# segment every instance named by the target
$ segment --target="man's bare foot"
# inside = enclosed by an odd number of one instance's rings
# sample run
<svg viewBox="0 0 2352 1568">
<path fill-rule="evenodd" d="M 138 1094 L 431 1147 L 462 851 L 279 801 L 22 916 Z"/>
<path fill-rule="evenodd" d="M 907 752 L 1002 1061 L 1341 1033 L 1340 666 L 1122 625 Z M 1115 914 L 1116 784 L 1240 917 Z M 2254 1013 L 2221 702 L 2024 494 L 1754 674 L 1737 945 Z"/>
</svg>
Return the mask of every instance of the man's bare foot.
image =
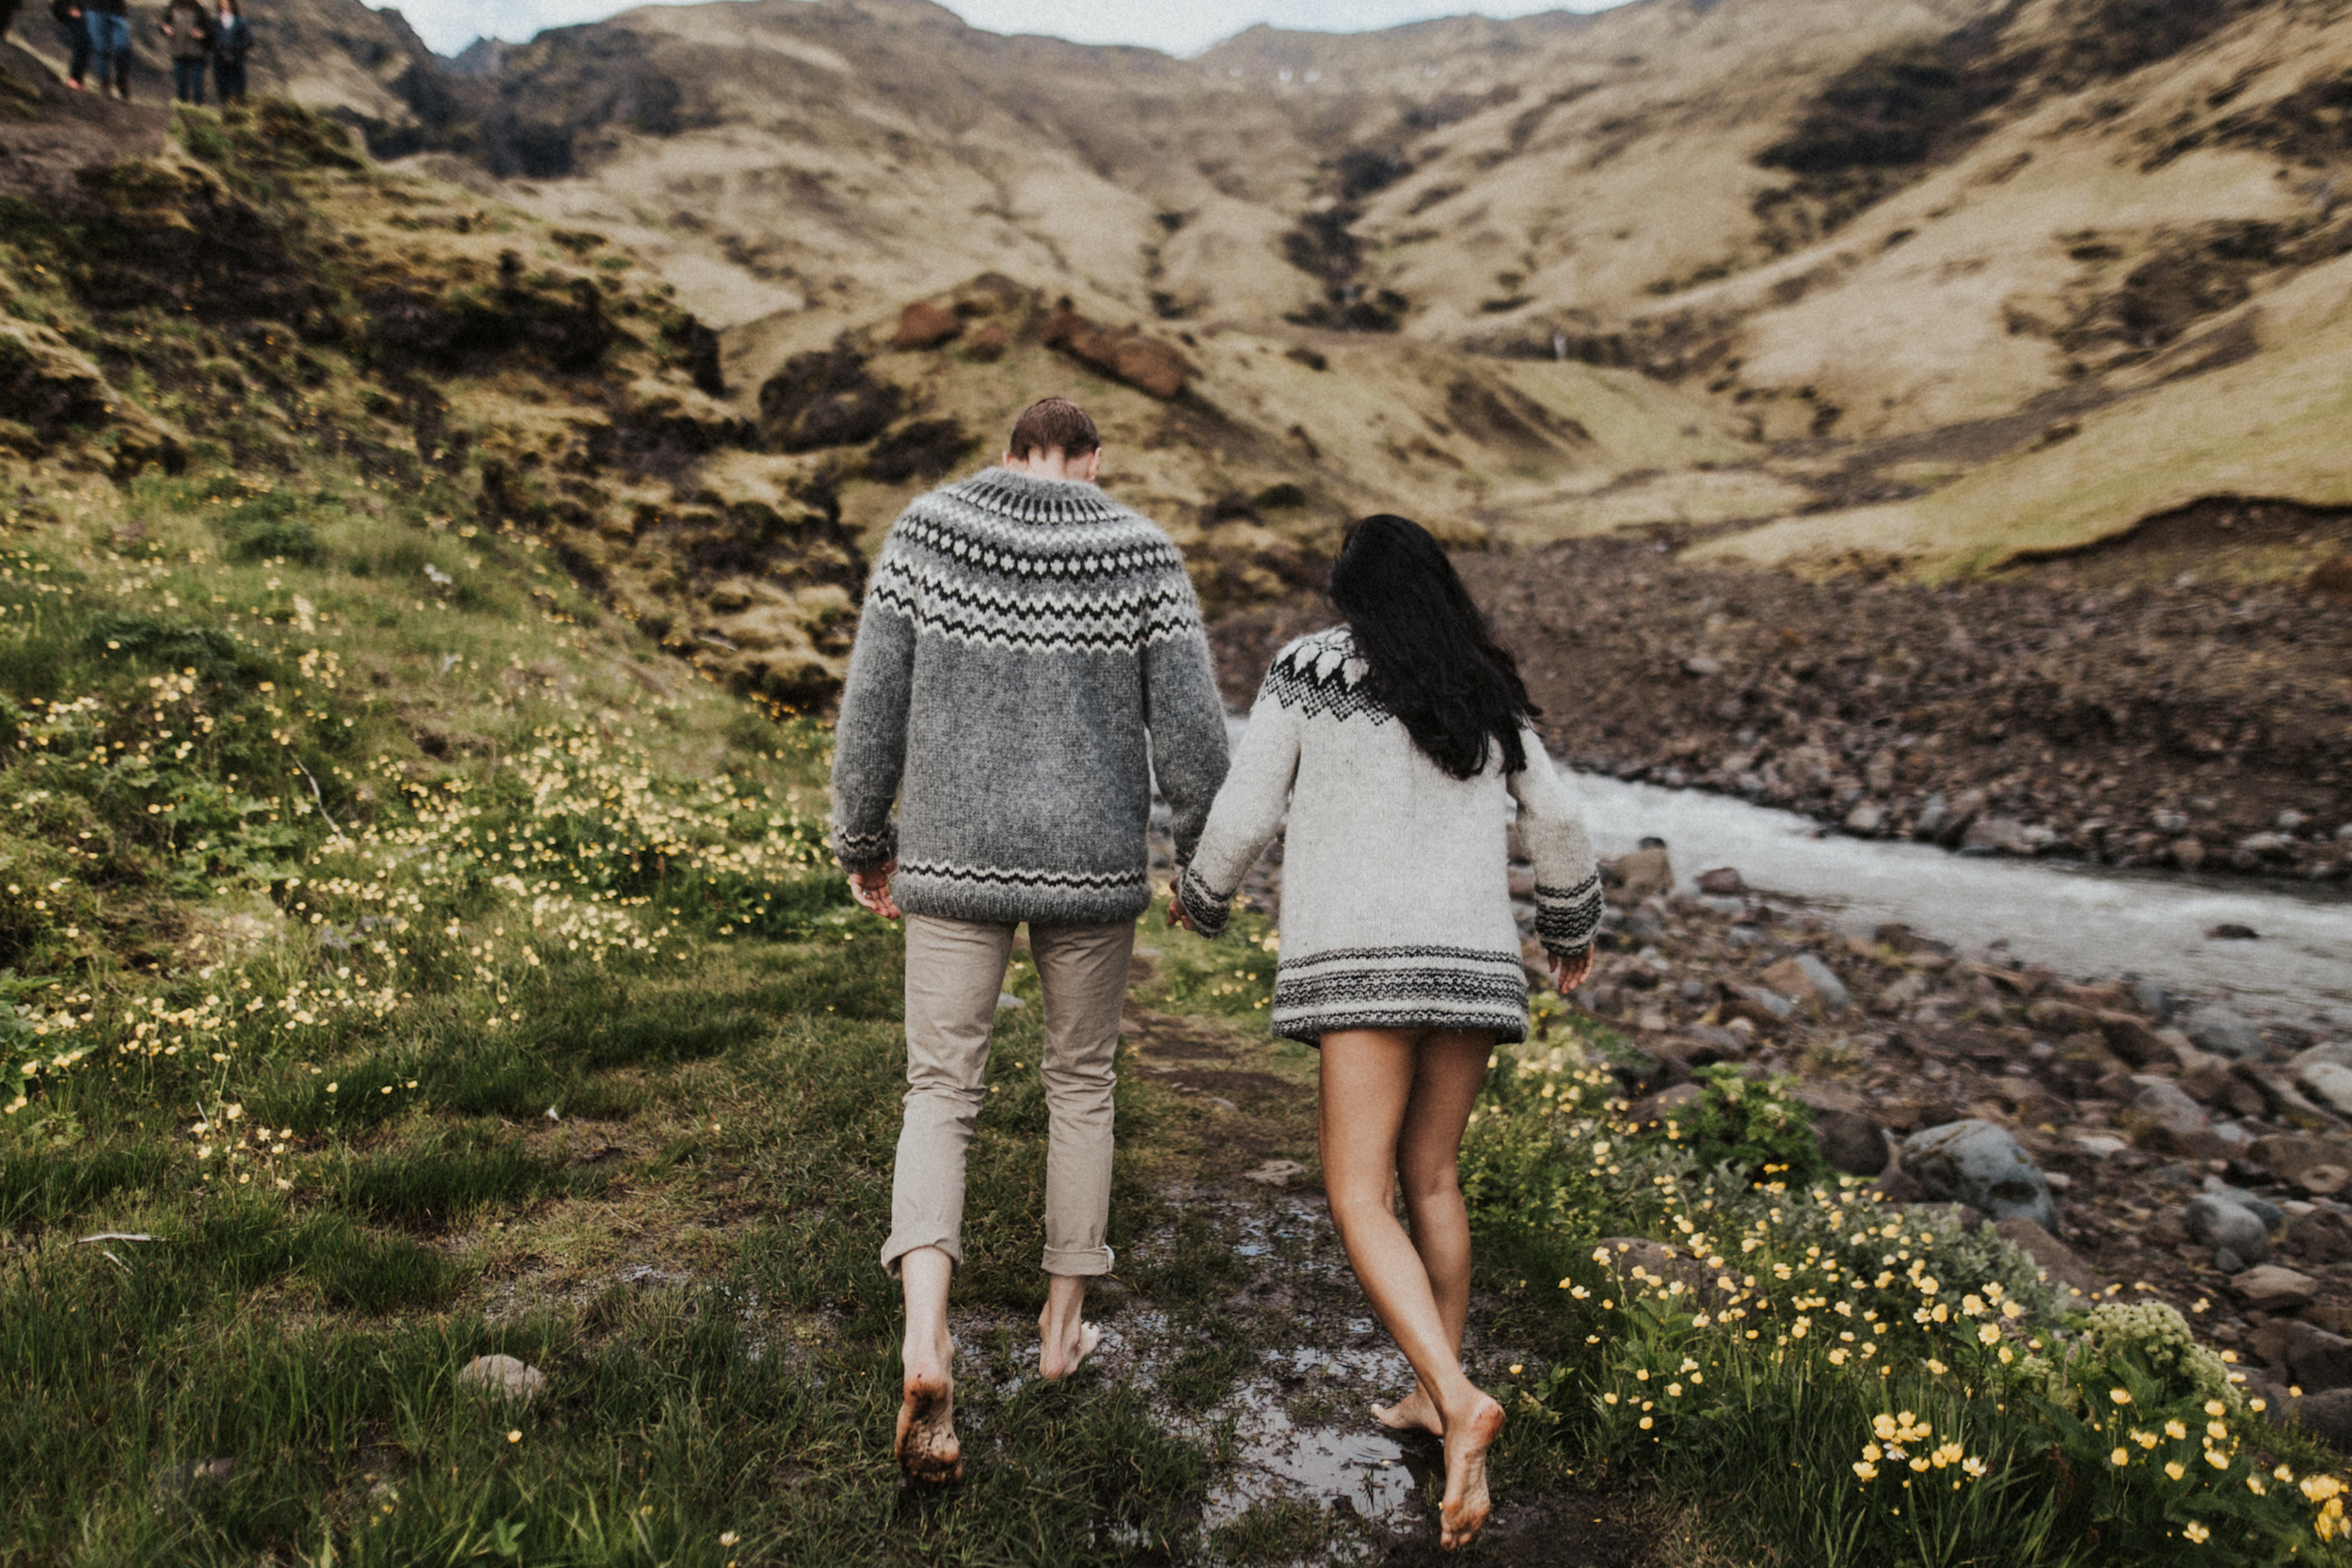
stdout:
<svg viewBox="0 0 2352 1568">
<path fill-rule="evenodd" d="M 1081 1320 L 1074 1324 L 1075 1332 L 1065 1337 L 1048 1333 L 1041 1342 L 1040 1372 L 1046 1381 L 1057 1381 L 1073 1373 L 1100 1344 L 1101 1332 L 1099 1328 Z"/>
<path fill-rule="evenodd" d="M 1486 1473 L 1486 1456 L 1505 1421 L 1503 1408 L 1490 1397 L 1479 1392 L 1475 1404 L 1449 1424 L 1445 1447 L 1446 1484 L 1440 1510 L 1440 1546 L 1449 1551 L 1460 1549 L 1474 1540 L 1486 1522 L 1491 1507 Z"/>
<path fill-rule="evenodd" d="M 1372 1405 L 1371 1412 L 1376 1420 L 1389 1429 L 1396 1431 L 1420 1431 L 1442 1437 L 1444 1433 L 1443 1418 L 1435 1402 L 1417 1382 L 1414 1391 L 1391 1406 Z"/>
<path fill-rule="evenodd" d="M 939 1364 L 918 1365 L 911 1359 L 903 1386 L 903 1400 L 897 1424 L 895 1450 L 901 1470 L 912 1481 L 938 1485 L 960 1481 L 962 1476 L 959 1440 L 953 1427 L 953 1378 Z"/>
</svg>

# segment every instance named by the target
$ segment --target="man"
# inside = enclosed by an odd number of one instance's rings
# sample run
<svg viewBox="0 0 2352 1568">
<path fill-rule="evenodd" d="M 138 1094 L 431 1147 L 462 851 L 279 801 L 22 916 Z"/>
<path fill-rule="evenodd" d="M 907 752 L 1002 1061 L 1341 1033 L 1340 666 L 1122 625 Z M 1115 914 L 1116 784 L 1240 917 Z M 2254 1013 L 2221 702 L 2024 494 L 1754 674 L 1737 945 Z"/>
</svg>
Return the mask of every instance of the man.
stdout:
<svg viewBox="0 0 2352 1568">
<path fill-rule="evenodd" d="M 1114 1054 L 1136 921 L 1152 898 L 1146 839 L 1153 772 L 1171 809 L 1178 860 L 1188 860 L 1227 765 L 1224 721 L 1197 602 L 1174 546 L 1157 527 L 1096 488 L 1101 445 L 1093 421 L 1072 402 L 1050 397 L 1020 414 L 1001 465 L 916 499 L 892 528 L 869 588 L 842 702 L 833 778 L 834 843 L 859 904 L 889 919 L 906 913 L 906 1025 L 909 1081 L 883 1266 L 903 1283 L 907 1315 L 898 1460 L 910 1478 L 937 1483 L 961 1479 L 946 1300 L 960 1247 L 966 1150 L 982 1100 L 990 1037 L 1016 926 L 1025 921 L 1044 998 L 1043 1077 L 1050 1117 L 1041 1374 L 1062 1378 L 1096 1347 L 1100 1333 L 1081 1318 L 1086 1280 L 1113 1268 L 1105 1239 L 1112 1159 Z"/>
<path fill-rule="evenodd" d="M 175 101 L 200 107 L 204 102 L 204 91 L 213 44 L 213 24 L 202 0 L 169 0 L 164 10 L 161 29 L 173 62 Z"/>
<path fill-rule="evenodd" d="M 127 0 L 87 0 L 85 9 L 97 75 L 97 91 L 104 92 L 110 86 L 120 99 L 129 100 L 132 47 L 132 28 Z"/>
<path fill-rule="evenodd" d="M 75 90 L 82 90 L 92 55 L 91 32 L 83 7 L 77 0 L 52 0 L 51 14 L 62 32 L 70 55 L 68 85 Z"/>
</svg>

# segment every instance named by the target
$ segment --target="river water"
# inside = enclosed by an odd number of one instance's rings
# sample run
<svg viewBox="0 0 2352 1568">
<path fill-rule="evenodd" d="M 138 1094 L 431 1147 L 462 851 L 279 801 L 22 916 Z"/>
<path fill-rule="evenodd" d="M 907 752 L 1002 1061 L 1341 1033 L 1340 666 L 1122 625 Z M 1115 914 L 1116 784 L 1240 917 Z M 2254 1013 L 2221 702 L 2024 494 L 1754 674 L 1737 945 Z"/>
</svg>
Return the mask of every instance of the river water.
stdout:
<svg viewBox="0 0 2352 1568">
<path fill-rule="evenodd" d="M 1812 819 L 1720 796 L 1570 772 L 1600 855 L 1622 855 L 1646 835 L 1663 838 L 1683 885 L 1703 869 L 1733 865 L 1758 891 L 1802 898 L 1845 928 L 1863 934 L 1881 922 L 1900 921 L 1925 935 L 1969 949 L 2005 940 L 2010 954 L 2086 979 L 2139 974 L 2185 992 L 2233 996 L 2249 1007 L 2294 1022 L 2323 1020 L 2338 1029 L 2352 1028 L 2352 897 L 2341 890 L 2232 878 L 2121 872 L 2058 861 L 1965 857 L 1915 843 L 1824 835 Z M 2204 933 L 2227 922 L 2253 928 L 2260 940 L 2209 940 Z"/>
</svg>

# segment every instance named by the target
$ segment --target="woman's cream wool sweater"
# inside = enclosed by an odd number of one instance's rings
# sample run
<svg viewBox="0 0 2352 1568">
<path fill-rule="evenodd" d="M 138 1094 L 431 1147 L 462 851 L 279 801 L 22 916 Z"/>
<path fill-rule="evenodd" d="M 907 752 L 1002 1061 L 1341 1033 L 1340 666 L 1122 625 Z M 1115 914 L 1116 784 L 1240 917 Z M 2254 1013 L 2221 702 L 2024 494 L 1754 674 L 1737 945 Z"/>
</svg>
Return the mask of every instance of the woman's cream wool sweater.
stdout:
<svg viewBox="0 0 2352 1568">
<path fill-rule="evenodd" d="M 1312 1041 L 1336 1029 L 1434 1027 L 1490 1031 L 1508 1042 L 1526 1037 L 1526 976 L 1508 891 L 1507 829 L 1516 800 L 1520 842 L 1535 868 L 1538 938 L 1550 955 L 1574 958 L 1590 946 L 1603 907 L 1600 883 L 1582 817 L 1533 730 L 1522 732 L 1526 767 L 1505 776 L 1498 756 L 1469 781 L 1450 777 L 1415 745 L 1402 722 L 1362 690 L 1366 668 L 1345 626 L 1297 639 L 1275 657 L 1179 893 L 1188 917 L 1204 935 L 1221 933 L 1242 879 L 1288 817 L 1284 854 L 1280 950 L 1270 1025 L 1275 1035 Z"/>
</svg>

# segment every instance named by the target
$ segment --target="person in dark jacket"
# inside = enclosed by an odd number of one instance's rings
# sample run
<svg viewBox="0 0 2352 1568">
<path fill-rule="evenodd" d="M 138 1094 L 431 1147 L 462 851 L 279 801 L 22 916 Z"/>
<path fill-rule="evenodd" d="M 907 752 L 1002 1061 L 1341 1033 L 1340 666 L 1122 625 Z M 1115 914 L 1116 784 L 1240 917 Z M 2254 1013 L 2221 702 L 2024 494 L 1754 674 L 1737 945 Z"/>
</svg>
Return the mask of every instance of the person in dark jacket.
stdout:
<svg viewBox="0 0 2352 1568">
<path fill-rule="evenodd" d="M 201 106 L 205 96 L 205 83 L 212 52 L 212 20 L 202 0 L 169 0 L 164 10 L 161 30 L 173 60 L 175 99 L 180 103 Z"/>
<path fill-rule="evenodd" d="M 241 0 L 220 0 L 214 25 L 213 67 L 218 100 L 224 105 L 244 100 L 246 93 L 246 59 L 253 42 L 251 30 L 242 14 Z"/>
<path fill-rule="evenodd" d="M 97 69 L 97 87 L 103 93 L 110 85 L 120 99 L 129 100 L 132 34 L 127 0 L 87 0 L 84 6 L 93 58 Z"/>
<path fill-rule="evenodd" d="M 83 89 L 91 58 L 91 36 L 84 7 L 75 0 L 51 0 L 51 13 L 60 29 L 70 52 L 69 85 L 76 89 Z"/>
</svg>

